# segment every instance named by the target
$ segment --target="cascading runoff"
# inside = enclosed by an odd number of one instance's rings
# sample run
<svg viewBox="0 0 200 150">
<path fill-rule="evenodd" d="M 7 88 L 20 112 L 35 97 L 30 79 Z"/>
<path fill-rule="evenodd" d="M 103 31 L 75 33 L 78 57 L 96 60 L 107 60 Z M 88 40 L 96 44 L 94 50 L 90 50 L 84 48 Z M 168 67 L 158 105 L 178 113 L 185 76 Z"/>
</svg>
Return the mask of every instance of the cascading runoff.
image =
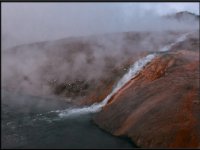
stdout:
<svg viewBox="0 0 200 150">
<path fill-rule="evenodd" d="M 185 39 L 186 41 L 187 35 L 190 33 L 187 33 L 185 34 L 180 37 L 173 43 L 165 46 L 160 49 L 159 51 L 163 52 L 168 51 L 175 45 L 179 43 L 184 41 Z"/>
<path fill-rule="evenodd" d="M 99 103 L 95 103 L 90 106 L 79 108 L 75 108 L 63 110 L 58 110 L 56 111 L 61 118 L 64 117 L 77 115 L 81 114 L 92 113 L 100 111 L 102 107 L 106 105 L 109 99 L 120 89 L 129 81 L 137 75 L 144 67 L 147 63 L 152 62 L 150 61 L 156 57 L 156 56 L 155 52 L 154 54 L 150 54 L 145 57 L 142 58 L 137 61 L 132 65 L 127 73 L 121 78 L 113 89 L 111 93 L 101 102 Z M 176 44 L 185 40 L 188 34 L 189 33 L 187 33 L 178 38 L 174 43 L 167 45 L 160 49 L 159 51 L 163 52 L 168 51 Z"/>
<path fill-rule="evenodd" d="M 60 118 L 61 117 L 65 117 L 70 115 L 81 114 L 90 113 L 100 111 L 103 106 L 106 105 L 106 104 L 111 97 L 120 89 L 130 80 L 136 76 L 143 67 L 153 59 L 156 55 L 154 54 L 150 54 L 145 57 L 140 59 L 133 64 L 130 68 L 128 72 L 120 79 L 115 87 L 112 91 L 103 101 L 99 103 L 95 103 L 90 106 L 85 107 L 81 108 L 77 108 L 64 110 L 59 113 Z"/>
</svg>

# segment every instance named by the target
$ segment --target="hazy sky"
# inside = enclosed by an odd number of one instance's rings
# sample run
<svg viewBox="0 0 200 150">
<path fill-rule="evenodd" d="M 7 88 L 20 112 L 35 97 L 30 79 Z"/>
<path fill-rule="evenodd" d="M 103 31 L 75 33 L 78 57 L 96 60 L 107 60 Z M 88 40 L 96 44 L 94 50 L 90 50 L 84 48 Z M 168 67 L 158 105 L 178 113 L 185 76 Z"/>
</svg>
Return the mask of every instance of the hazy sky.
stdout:
<svg viewBox="0 0 200 150">
<path fill-rule="evenodd" d="M 194 13 L 199 14 L 199 3 L 187 3 L 181 2 L 183 3 L 2 3 L 2 43 L 4 48 L 11 47 L 16 45 L 39 41 L 59 39 L 64 37 L 86 35 L 120 31 L 119 30 L 119 27 L 125 27 L 125 23 L 131 19 L 139 19 L 145 16 L 149 16 L 162 15 L 175 12 L 182 11 L 189 11 Z"/>
</svg>

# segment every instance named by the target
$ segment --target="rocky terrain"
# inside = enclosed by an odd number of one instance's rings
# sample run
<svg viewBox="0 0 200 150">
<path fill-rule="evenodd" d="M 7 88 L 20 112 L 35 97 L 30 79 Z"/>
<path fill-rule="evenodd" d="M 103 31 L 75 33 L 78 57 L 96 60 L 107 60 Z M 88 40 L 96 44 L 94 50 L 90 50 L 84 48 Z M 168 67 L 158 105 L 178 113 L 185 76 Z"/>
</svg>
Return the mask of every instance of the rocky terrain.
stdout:
<svg viewBox="0 0 200 150">
<path fill-rule="evenodd" d="M 179 147 L 196 148 L 200 146 L 200 117 L 199 82 L 199 53 L 185 50 L 183 50 L 176 52 L 169 52 L 161 54 L 150 63 L 145 68 L 138 76 L 133 79 L 112 97 L 109 102 L 100 113 L 97 114 L 94 119 L 99 126 L 109 132 L 117 136 L 129 136 L 139 147 L 158 148 L 177 148 Z"/>
</svg>

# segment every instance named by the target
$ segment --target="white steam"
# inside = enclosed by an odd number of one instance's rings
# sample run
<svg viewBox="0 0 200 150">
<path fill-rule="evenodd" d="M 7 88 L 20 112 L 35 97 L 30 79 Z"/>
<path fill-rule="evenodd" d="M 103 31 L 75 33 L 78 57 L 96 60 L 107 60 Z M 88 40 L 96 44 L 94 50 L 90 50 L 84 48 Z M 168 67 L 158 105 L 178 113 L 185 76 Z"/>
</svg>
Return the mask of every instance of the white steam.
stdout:
<svg viewBox="0 0 200 150">
<path fill-rule="evenodd" d="M 3 49 L 12 47 L 17 45 L 24 44 L 41 41 L 58 39 L 66 37 L 77 36 L 93 35 L 98 34 L 119 32 L 130 31 L 153 31 L 157 30 L 161 31 L 166 30 L 174 30 L 193 29 L 198 27 L 198 23 L 194 23 L 194 21 L 189 21 L 189 24 L 180 23 L 175 20 L 171 21 L 160 18 L 159 14 L 173 13 L 178 12 L 173 10 L 169 7 L 178 8 L 185 4 L 185 10 L 192 10 L 186 8 L 190 6 L 188 3 L 127 3 L 2 3 L 2 45 Z M 191 4 L 198 14 L 198 3 Z M 161 9 L 164 7 L 166 9 Z M 185 19 L 188 20 L 189 18 Z"/>
</svg>

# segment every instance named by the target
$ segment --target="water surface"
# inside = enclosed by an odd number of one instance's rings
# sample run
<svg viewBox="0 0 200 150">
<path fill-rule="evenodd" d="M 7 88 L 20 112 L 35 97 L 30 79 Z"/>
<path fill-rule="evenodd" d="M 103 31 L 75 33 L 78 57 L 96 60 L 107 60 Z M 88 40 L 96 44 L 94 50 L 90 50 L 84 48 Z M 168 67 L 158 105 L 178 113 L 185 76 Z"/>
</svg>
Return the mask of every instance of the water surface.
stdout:
<svg viewBox="0 0 200 150">
<path fill-rule="evenodd" d="M 128 139 L 116 137 L 100 129 L 93 123 L 92 118 L 92 114 L 87 114 L 71 117 L 64 118 L 60 118 L 56 112 L 50 112 L 58 109 L 63 109 L 71 106 L 69 104 L 62 101 L 56 102 L 52 100 L 20 94 L 16 94 L 3 90 L 2 93 L 2 129 L 1 136 L 2 148 L 131 148 L 135 147 L 133 143 Z"/>
</svg>

